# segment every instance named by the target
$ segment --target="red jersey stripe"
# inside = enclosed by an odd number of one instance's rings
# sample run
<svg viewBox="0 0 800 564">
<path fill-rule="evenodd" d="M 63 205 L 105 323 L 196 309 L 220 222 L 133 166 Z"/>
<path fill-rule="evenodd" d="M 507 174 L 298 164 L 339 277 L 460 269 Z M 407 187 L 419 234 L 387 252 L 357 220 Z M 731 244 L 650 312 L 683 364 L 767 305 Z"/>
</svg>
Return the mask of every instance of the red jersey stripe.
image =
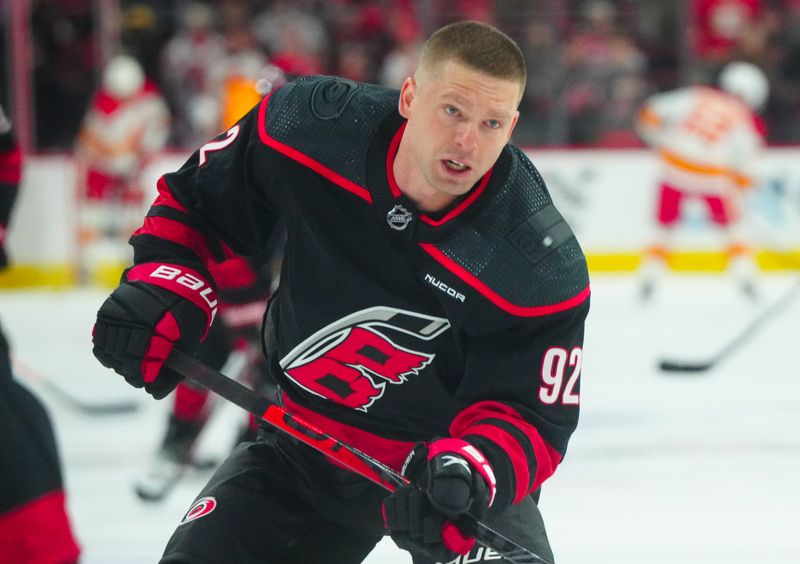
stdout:
<svg viewBox="0 0 800 564">
<path fill-rule="evenodd" d="M 496 426 L 487 423 L 483 425 L 478 424 L 467 429 L 462 438 L 467 438 L 471 436 L 481 436 L 497 444 L 510 459 L 515 479 L 515 485 L 513 503 L 516 503 L 534 490 L 527 490 L 530 482 L 530 471 L 527 458 L 521 446 L 510 433 Z"/>
<path fill-rule="evenodd" d="M 451 436 L 462 438 L 472 435 L 482 436 L 498 445 L 507 455 L 511 461 L 513 470 L 516 477 L 515 502 L 534 491 L 548 478 L 554 473 L 562 458 L 561 454 L 546 442 L 534 426 L 526 422 L 516 410 L 502 403 L 491 401 L 484 401 L 474 404 L 459 414 L 450 425 Z M 514 436 L 507 431 L 485 420 L 488 419 L 500 419 L 515 427 L 528 438 L 536 458 L 536 470 L 532 480 L 528 460 L 522 447 Z"/>
<path fill-rule="evenodd" d="M 153 206 L 163 206 L 175 209 L 184 213 L 188 213 L 188 211 L 173 195 L 163 176 L 162 175 L 157 182 L 158 195 L 154 201 Z"/>
<path fill-rule="evenodd" d="M 328 180 L 350 192 L 372 204 L 372 197 L 369 191 L 365 188 L 345 178 L 326 166 L 303 153 L 271 137 L 266 131 L 266 124 L 265 119 L 268 102 L 270 96 L 268 94 L 261 103 L 258 114 L 258 125 L 260 138 L 263 143 L 291 159 L 321 175 Z"/>
<path fill-rule="evenodd" d="M 455 262 L 451 260 L 432 244 L 420 243 L 420 247 L 451 272 L 468 284 L 497 306 L 511 314 L 521 317 L 537 317 L 565 311 L 577 306 L 586 300 L 590 294 L 590 288 L 587 284 L 585 289 L 573 297 L 558 303 L 542 306 L 532 306 L 528 307 L 515 305 L 504 299 L 476 277 Z"/>
<path fill-rule="evenodd" d="M 477 188 L 466 198 L 452 210 L 439 220 L 435 220 L 426 215 L 421 215 L 420 220 L 432 226 L 437 227 L 442 225 L 460 214 L 472 204 L 484 190 L 490 179 L 493 171 L 491 168 L 482 178 Z"/>
<path fill-rule="evenodd" d="M 435 227 L 442 225 L 460 214 L 471 205 L 484 190 L 491 176 L 493 169 L 490 169 L 482 178 L 477 188 L 466 198 L 452 210 L 440 219 L 436 220 L 425 214 L 420 215 L 420 221 Z M 386 173 L 391 193 L 397 199 L 402 193 L 394 175 L 393 169 L 393 165 L 405 127 L 407 122 L 404 122 L 394 135 L 391 142 L 387 153 L 386 166 Z"/>
<path fill-rule="evenodd" d="M 8 184 L 18 184 L 21 179 L 23 157 L 19 148 L 15 147 L 12 150 L 0 155 L 0 182 Z"/>
<path fill-rule="evenodd" d="M 181 245 L 190 249 L 206 264 L 213 261 L 213 254 L 202 234 L 190 227 L 178 221 L 164 217 L 152 216 L 146 217 L 142 226 L 133 233 L 134 236 L 141 235 L 151 235 Z"/>
</svg>

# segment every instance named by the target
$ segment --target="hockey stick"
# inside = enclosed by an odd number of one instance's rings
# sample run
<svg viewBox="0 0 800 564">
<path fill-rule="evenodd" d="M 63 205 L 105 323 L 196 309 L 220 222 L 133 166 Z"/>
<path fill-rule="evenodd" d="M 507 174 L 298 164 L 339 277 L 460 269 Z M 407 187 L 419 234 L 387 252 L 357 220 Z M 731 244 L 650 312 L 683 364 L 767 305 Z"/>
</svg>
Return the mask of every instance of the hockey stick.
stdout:
<svg viewBox="0 0 800 564">
<path fill-rule="evenodd" d="M 56 398 L 62 403 L 78 413 L 89 416 L 122 415 L 138 411 L 139 404 L 130 400 L 123 400 L 99 402 L 88 402 L 68 392 L 50 379 L 40 374 L 27 365 L 16 358 L 12 358 L 14 369 L 28 381 L 38 385 L 47 393 Z"/>
<path fill-rule="evenodd" d="M 305 444 L 315 449 L 334 461 L 389 491 L 409 485 L 409 481 L 393 469 L 365 453 L 332 437 L 315 426 L 219 372 L 205 365 L 186 353 L 174 349 L 167 362 L 167 366 L 189 379 L 203 386 Z M 515 564 L 552 564 L 548 561 L 488 526 L 471 515 L 465 514 L 460 517 L 456 524 L 480 544 L 495 551 L 502 557 Z"/>
<path fill-rule="evenodd" d="M 773 318 L 793 300 L 800 289 L 800 280 L 796 280 L 787 291 L 765 309 L 754 319 L 750 322 L 730 341 L 712 356 L 705 360 L 696 361 L 669 359 L 662 359 L 659 363 L 659 368 L 666 372 L 700 372 L 707 371 L 726 359 L 732 354 L 739 350 L 744 343 L 754 336 L 759 328 L 768 320 Z"/>
</svg>

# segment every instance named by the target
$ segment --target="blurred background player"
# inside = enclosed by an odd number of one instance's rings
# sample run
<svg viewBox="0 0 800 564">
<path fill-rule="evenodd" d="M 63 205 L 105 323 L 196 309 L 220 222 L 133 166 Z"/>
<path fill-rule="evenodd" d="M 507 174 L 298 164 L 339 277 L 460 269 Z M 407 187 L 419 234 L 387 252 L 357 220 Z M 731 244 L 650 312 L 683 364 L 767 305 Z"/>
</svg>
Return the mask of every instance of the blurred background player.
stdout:
<svg viewBox="0 0 800 564">
<path fill-rule="evenodd" d="M 745 62 L 731 62 L 723 68 L 719 77 L 719 89 L 703 86 L 693 86 L 655 95 L 648 99 L 640 110 L 637 126 L 640 136 L 657 151 L 661 165 L 661 179 L 657 204 L 656 243 L 646 251 L 643 267 L 642 297 L 646 300 L 651 296 L 656 282 L 665 269 L 671 248 L 675 230 L 682 216 L 681 204 L 687 198 L 699 198 L 705 202 L 712 222 L 722 230 L 726 238 L 728 266 L 735 280 L 749 297 L 756 298 L 755 278 L 756 266 L 752 252 L 742 232 L 742 203 L 744 191 L 754 185 L 759 154 L 764 142 L 764 128 L 756 113 L 763 108 L 769 93 L 768 80 L 757 66 Z"/>
<path fill-rule="evenodd" d="M 259 336 L 264 312 L 268 301 L 278 284 L 283 242 L 281 241 L 271 256 L 252 258 L 235 257 L 222 263 L 214 263 L 210 270 L 218 287 L 219 311 L 206 339 L 198 350 L 197 357 L 208 365 L 225 372 L 247 386 L 271 398 L 277 397 L 276 385 L 268 375 L 266 359 L 262 353 Z M 212 465 L 212 461 L 198 461 L 193 456 L 193 450 L 213 408 L 213 399 L 207 390 L 184 379 L 176 388 L 165 434 L 151 466 L 135 485 L 136 494 L 144 500 L 157 501 L 163 498 L 190 467 L 204 468 Z M 242 429 L 236 442 L 254 439 L 258 424 L 251 415 Z"/>
<path fill-rule="evenodd" d="M 168 137 L 170 124 L 167 106 L 156 85 L 146 78 L 140 64 L 130 56 L 122 54 L 113 57 L 103 71 L 101 86 L 94 95 L 76 141 L 76 159 L 79 165 L 79 175 L 81 268 L 84 281 L 115 281 L 121 271 L 130 261 L 127 239 L 129 235 L 139 224 L 144 203 L 144 192 L 139 176 L 149 160 L 164 148 Z"/>
<path fill-rule="evenodd" d="M 40 401 L 27 389 L 13 379 L 8 343 L 0 329 L 0 562 L 17 564 L 74 563 L 78 561 L 80 550 L 73 535 L 66 510 L 60 461 L 54 434 L 48 415 Z M 12 208 L 21 176 L 22 156 L 16 144 L 4 111 L 0 106 L 0 270 L 7 265 L 8 259 L 3 245 Z"/>
</svg>

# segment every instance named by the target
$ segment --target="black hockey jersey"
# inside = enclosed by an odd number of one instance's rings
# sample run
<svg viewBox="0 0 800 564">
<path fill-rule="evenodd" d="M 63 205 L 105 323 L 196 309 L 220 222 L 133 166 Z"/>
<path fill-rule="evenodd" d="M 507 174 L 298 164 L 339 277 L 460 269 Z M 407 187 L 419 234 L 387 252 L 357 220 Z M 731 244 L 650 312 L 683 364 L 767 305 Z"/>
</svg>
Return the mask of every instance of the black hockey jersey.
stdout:
<svg viewBox="0 0 800 564">
<path fill-rule="evenodd" d="M 274 91 L 237 124 L 198 150 L 180 170 L 159 180 L 159 196 L 133 240 L 136 261 L 179 261 L 202 271 L 202 264 L 236 254 L 254 254 L 267 244 L 280 217 L 286 222 L 287 241 L 280 288 L 270 308 L 266 328 L 268 352 L 287 407 L 341 439 L 399 469 L 413 442 L 451 435 L 475 444 L 490 460 L 499 482 L 495 506 L 505 506 L 536 490 L 560 463 L 578 419 L 583 333 L 589 301 L 589 282 L 584 256 L 572 232 L 554 206 L 537 170 L 519 149 L 507 144 L 495 165 L 469 193 L 441 215 L 422 214 L 403 194 L 393 178 L 392 165 L 405 123 L 397 111 L 398 91 L 331 77 L 303 77 Z"/>
<path fill-rule="evenodd" d="M 7 258 L 4 248 L 4 244 L 7 233 L 7 229 L 14 203 L 16 199 L 22 171 L 22 155 L 10 130 L 0 133 L 0 270 L 7 265 Z M 3 111 L 0 107 L 0 116 Z"/>
</svg>

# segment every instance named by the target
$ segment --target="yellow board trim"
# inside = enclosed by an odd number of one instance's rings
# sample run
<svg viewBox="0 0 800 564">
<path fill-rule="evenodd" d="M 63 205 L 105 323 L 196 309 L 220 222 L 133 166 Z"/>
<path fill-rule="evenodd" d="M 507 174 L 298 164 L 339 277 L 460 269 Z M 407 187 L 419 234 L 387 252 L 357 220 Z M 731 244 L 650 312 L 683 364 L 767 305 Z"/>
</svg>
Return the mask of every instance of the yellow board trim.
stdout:
<svg viewBox="0 0 800 564">
<path fill-rule="evenodd" d="M 77 267 L 71 264 L 36 265 L 15 264 L 0 272 L 0 289 L 11 289 L 36 287 L 59 288 L 77 286 L 80 282 L 80 277 Z M 88 285 L 106 288 L 115 288 L 125 267 L 124 263 L 112 262 L 98 264 L 85 277 Z"/>
<path fill-rule="evenodd" d="M 761 269 L 765 271 L 796 270 L 800 269 L 800 250 L 779 252 L 773 251 L 762 251 L 758 253 L 758 262 Z"/>
<path fill-rule="evenodd" d="M 7 289 L 38 287 L 61 288 L 79 285 L 79 276 L 76 266 L 69 264 L 41 265 L 26 265 L 16 264 L 0 272 L 0 290 Z M 692 272 L 721 273 L 726 270 L 728 259 L 726 253 L 721 251 L 679 251 L 670 254 L 668 260 L 669 268 L 677 272 Z M 634 273 L 641 267 L 642 254 L 634 252 L 628 253 L 587 253 L 587 263 L 591 273 Z M 800 249 L 787 251 L 760 250 L 756 255 L 757 264 L 762 271 L 769 272 L 800 270 Z M 125 265 L 121 263 L 104 263 L 96 266 L 86 277 L 87 285 L 112 289 L 117 286 Z"/>
<path fill-rule="evenodd" d="M 727 269 L 728 257 L 724 251 L 683 251 L 670 253 L 668 260 L 669 268 L 677 272 L 691 272 L 722 273 Z M 642 261 L 642 254 L 633 252 L 627 253 L 594 253 L 588 252 L 587 261 L 590 272 L 595 273 L 631 273 L 638 270 Z M 800 270 L 800 250 L 781 251 L 762 250 L 756 253 L 756 261 L 760 269 L 765 272 Z"/>
<path fill-rule="evenodd" d="M 0 289 L 24 288 L 33 287 L 62 287 L 75 285 L 78 280 L 76 268 L 71 264 L 45 265 L 23 265 L 15 264 L 6 269 L 0 271 Z"/>
<path fill-rule="evenodd" d="M 633 272 L 638 269 L 641 261 L 641 256 L 636 253 L 618 253 L 596 254 L 589 253 L 586 258 L 590 272 L 597 272 L 601 273 L 606 272 Z"/>
</svg>

